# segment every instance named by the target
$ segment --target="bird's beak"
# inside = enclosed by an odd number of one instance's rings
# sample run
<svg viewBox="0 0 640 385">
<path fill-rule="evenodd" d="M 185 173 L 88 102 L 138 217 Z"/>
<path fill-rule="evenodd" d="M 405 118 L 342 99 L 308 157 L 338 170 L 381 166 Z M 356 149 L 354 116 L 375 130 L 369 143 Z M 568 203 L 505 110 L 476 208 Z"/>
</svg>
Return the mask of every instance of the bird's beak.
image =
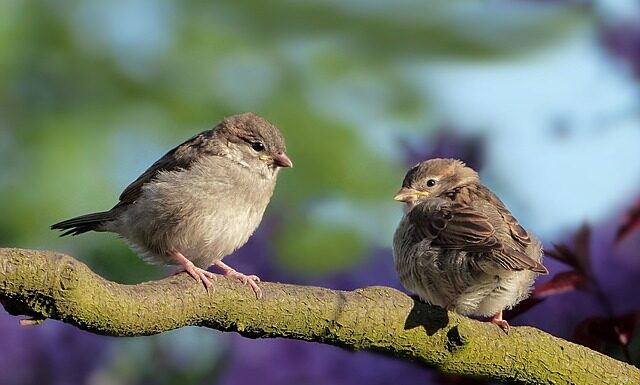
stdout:
<svg viewBox="0 0 640 385">
<path fill-rule="evenodd" d="M 407 187 L 403 187 L 397 192 L 393 198 L 396 201 L 408 203 L 417 200 L 421 197 L 429 196 L 429 193 L 424 191 L 420 191 Z"/>
<path fill-rule="evenodd" d="M 283 152 L 279 152 L 274 156 L 273 157 L 273 164 L 279 167 L 285 167 L 290 168 L 294 167 L 292 162 L 287 155 Z"/>
</svg>

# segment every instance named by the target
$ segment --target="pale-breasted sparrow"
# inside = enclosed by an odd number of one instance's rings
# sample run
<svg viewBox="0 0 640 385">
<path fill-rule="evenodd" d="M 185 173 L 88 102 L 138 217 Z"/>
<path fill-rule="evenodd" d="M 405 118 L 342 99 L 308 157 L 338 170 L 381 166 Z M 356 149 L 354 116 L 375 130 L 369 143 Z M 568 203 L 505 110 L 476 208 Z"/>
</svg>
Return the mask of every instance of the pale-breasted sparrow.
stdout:
<svg viewBox="0 0 640 385">
<path fill-rule="evenodd" d="M 126 239 L 132 248 L 150 262 L 169 265 L 180 265 L 195 279 L 202 282 L 208 288 L 212 285 L 208 278 L 215 278 L 214 274 L 204 269 L 212 265 L 217 266 L 223 273 L 251 286 L 258 298 L 263 295 L 257 284 L 259 278 L 254 275 L 246 275 L 236 271 L 222 262 L 223 258 L 245 243 L 260 223 L 274 190 L 279 169 L 293 166 L 286 153 L 284 140 L 278 129 L 265 119 L 250 112 L 226 118 L 213 129 L 201 132 L 168 152 L 125 189 L 114 207 L 108 211 L 84 215 L 54 224 L 52 228 L 66 231 L 61 235 L 75 235 L 90 231 L 113 232 Z"/>
</svg>

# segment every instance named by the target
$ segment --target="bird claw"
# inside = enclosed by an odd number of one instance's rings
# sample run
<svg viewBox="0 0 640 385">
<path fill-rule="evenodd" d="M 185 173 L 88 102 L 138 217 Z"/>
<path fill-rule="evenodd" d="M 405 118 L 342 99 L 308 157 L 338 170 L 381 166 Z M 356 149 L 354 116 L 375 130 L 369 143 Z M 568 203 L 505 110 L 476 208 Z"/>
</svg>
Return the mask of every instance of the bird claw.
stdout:
<svg viewBox="0 0 640 385">
<path fill-rule="evenodd" d="M 209 279 L 210 278 L 216 280 L 216 275 L 206 270 L 196 266 L 182 254 L 180 252 L 174 251 L 172 254 L 175 259 L 181 264 L 183 269 L 193 277 L 198 283 L 203 283 L 206 289 L 212 288 L 213 286 Z M 223 275 L 238 279 L 244 286 L 249 285 L 255 293 L 257 299 L 261 299 L 263 295 L 261 290 L 257 283 L 260 282 L 260 278 L 255 275 L 246 275 L 237 271 L 220 261 L 214 261 L 214 264 L 222 271 Z"/>
<path fill-rule="evenodd" d="M 260 282 L 260 278 L 258 276 L 254 275 L 246 275 L 239 273 L 242 277 L 235 277 L 238 278 L 245 286 L 248 282 L 252 281 L 258 283 L 256 282 Z"/>
<path fill-rule="evenodd" d="M 246 275 L 237 271 L 220 261 L 213 262 L 222 271 L 223 275 L 239 280 L 244 286 L 249 285 L 252 289 L 257 299 L 261 299 L 263 296 L 262 290 L 260 288 L 257 284 L 257 282 L 260 282 L 260 278 L 255 275 Z"/>
<path fill-rule="evenodd" d="M 494 315 L 490 321 L 491 323 L 495 324 L 501 328 L 506 334 L 509 334 L 511 328 L 508 322 L 502 318 L 502 311 L 501 311 Z"/>
<path fill-rule="evenodd" d="M 188 267 L 185 267 L 185 271 L 195 279 L 198 283 L 203 283 L 206 289 L 208 290 L 214 286 L 209 279 L 216 279 L 215 274 L 201 268 L 192 265 Z"/>
<path fill-rule="evenodd" d="M 182 269 L 176 271 L 174 275 L 185 271 L 199 283 L 202 283 L 207 291 L 211 288 L 213 288 L 213 284 L 211 283 L 210 279 L 216 280 L 216 276 L 215 274 L 204 269 L 200 268 L 196 266 L 179 252 L 174 252 L 174 257 L 179 261 L 182 266 Z"/>
<path fill-rule="evenodd" d="M 238 279 L 244 286 L 249 285 L 255 293 L 257 299 L 261 299 L 263 295 L 261 290 L 257 283 L 260 282 L 260 278 L 255 275 L 246 275 L 242 273 L 233 270 L 228 272 L 226 270 L 224 273 L 225 276 L 227 276 Z"/>
</svg>

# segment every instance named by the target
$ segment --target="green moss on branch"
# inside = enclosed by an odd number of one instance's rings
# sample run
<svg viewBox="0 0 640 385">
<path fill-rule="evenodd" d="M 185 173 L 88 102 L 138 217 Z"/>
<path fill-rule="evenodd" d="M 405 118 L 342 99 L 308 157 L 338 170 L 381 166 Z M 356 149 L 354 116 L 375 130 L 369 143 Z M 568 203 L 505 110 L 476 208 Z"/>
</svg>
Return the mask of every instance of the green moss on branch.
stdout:
<svg viewBox="0 0 640 385">
<path fill-rule="evenodd" d="M 234 331 L 251 338 L 281 337 L 326 343 L 352 350 L 370 350 L 434 367 L 446 373 L 479 377 L 520 384 L 640 384 L 640 370 L 591 350 L 555 337 L 530 327 L 516 327 L 507 335 L 494 325 L 475 321 L 438 308 L 415 302 L 403 293 L 387 287 L 370 287 L 349 292 L 313 287 L 262 282 L 264 298 L 258 301 L 250 289 L 224 277 L 218 278 L 213 292 L 208 292 L 184 273 L 160 281 L 129 285 L 123 285 L 108 281 L 92 272 L 87 266 L 71 257 L 54 252 L 17 249 L 0 249 L 0 301 L 12 315 L 27 315 L 36 319 L 57 319 L 93 333 L 115 336 L 137 336 L 155 334 L 186 326 L 202 326 L 224 331 Z"/>
</svg>

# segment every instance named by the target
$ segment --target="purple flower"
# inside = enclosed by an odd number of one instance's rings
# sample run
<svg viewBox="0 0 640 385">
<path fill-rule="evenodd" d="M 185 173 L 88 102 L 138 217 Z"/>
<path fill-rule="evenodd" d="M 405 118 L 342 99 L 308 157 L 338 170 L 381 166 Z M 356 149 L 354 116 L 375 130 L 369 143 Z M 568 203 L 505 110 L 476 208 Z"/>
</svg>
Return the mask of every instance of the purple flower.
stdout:
<svg viewBox="0 0 640 385">
<path fill-rule="evenodd" d="M 514 320 L 513 325 L 525 324 L 537 327 L 556 336 L 573 340 L 578 330 L 576 329 L 583 321 L 597 317 L 612 319 L 634 312 L 640 312 L 640 299 L 637 295 L 637 283 L 640 276 L 640 261 L 638 257 L 637 238 L 631 236 L 618 246 L 615 242 L 617 229 L 623 220 L 619 219 L 606 221 L 591 228 L 590 235 L 585 243 L 579 246 L 573 244 L 575 239 L 568 239 L 564 244 L 573 249 L 582 251 L 583 255 L 588 256 L 588 270 L 586 274 L 587 283 L 568 292 L 551 296 Z M 571 270 L 570 266 L 547 257 L 545 264 L 550 270 L 549 276 L 541 279 L 541 283 L 550 279 L 559 272 Z M 549 245 L 547 249 L 552 250 L 553 246 Z M 602 338 L 603 334 L 593 337 Z M 579 339 L 575 342 L 583 342 Z"/>
<path fill-rule="evenodd" d="M 405 384 L 425 384 L 432 375 L 431 371 L 411 363 L 365 352 L 352 352 L 336 347 L 321 344 L 290 340 L 252 340 L 238 337 L 232 339 L 231 358 L 228 372 L 222 379 L 221 384 L 250 384 L 258 382 L 263 385 L 310 384 L 320 385 L 325 384 L 386 384 L 399 382 Z"/>
<path fill-rule="evenodd" d="M 87 383 L 88 378 L 103 360 L 108 341 L 105 337 L 91 334 L 80 330 L 75 327 L 58 322 L 49 320 L 38 326 L 23 327 L 18 324 L 18 318 L 8 315 L 4 310 L 0 310 L 0 384 L 7 385 L 17 384 L 24 385 L 32 384 L 37 385 L 44 384 L 59 385 Z"/>
<path fill-rule="evenodd" d="M 627 63 L 636 78 L 640 78 L 640 18 L 633 18 L 614 24 L 605 24 L 601 30 L 601 36 L 602 44 L 612 53 Z"/>
<path fill-rule="evenodd" d="M 454 127 L 444 126 L 433 135 L 423 140 L 404 143 L 406 158 L 406 165 L 411 166 L 426 159 L 437 158 L 456 158 L 462 160 L 470 167 L 476 170 L 480 169 L 484 161 L 484 147 L 483 138 L 478 136 L 466 136 L 456 130 Z"/>
</svg>

